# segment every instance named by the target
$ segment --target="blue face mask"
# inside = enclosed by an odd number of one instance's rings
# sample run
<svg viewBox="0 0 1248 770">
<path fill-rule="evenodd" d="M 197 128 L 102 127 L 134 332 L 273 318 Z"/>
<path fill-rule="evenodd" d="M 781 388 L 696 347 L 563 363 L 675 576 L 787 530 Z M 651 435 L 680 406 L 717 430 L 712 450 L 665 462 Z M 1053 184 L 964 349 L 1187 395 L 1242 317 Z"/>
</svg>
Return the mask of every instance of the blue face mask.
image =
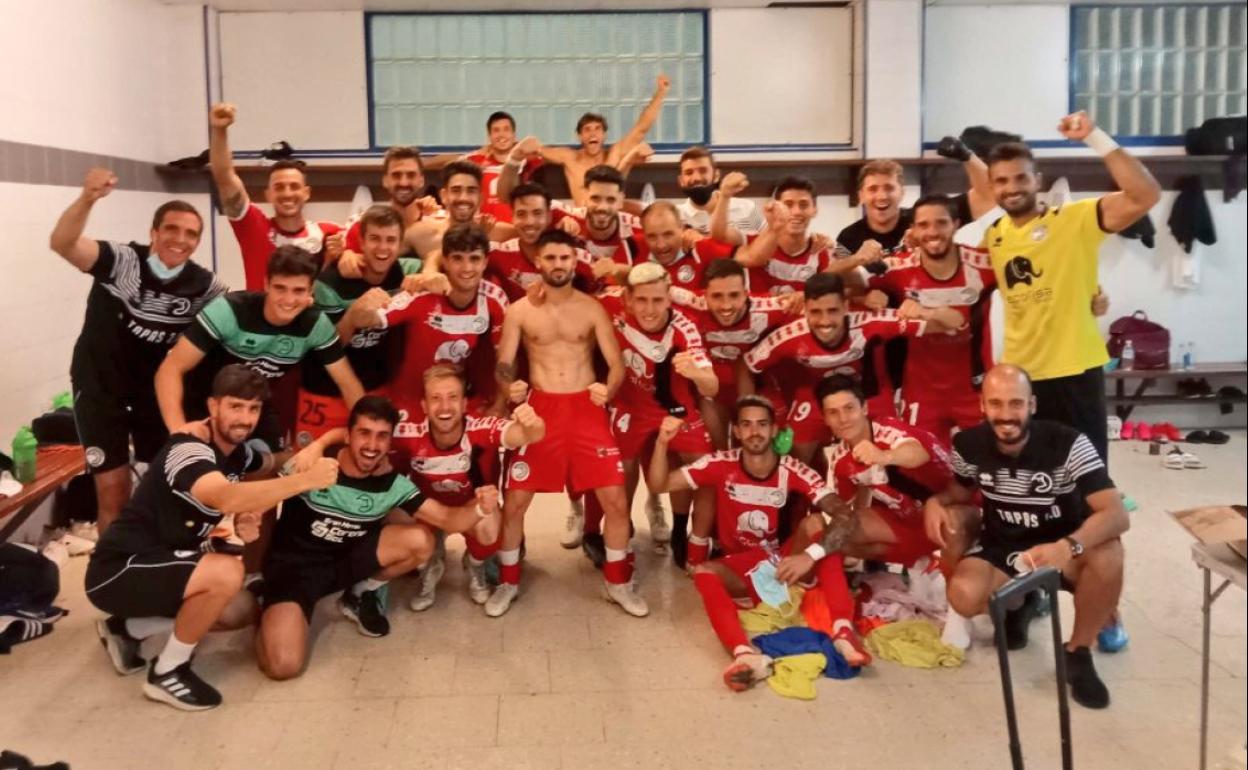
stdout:
<svg viewBox="0 0 1248 770">
<path fill-rule="evenodd" d="M 185 262 L 175 267 L 169 268 L 155 253 L 148 255 L 147 264 L 155 276 L 162 281 L 169 281 L 177 277 L 184 268 L 186 263 Z"/>
</svg>

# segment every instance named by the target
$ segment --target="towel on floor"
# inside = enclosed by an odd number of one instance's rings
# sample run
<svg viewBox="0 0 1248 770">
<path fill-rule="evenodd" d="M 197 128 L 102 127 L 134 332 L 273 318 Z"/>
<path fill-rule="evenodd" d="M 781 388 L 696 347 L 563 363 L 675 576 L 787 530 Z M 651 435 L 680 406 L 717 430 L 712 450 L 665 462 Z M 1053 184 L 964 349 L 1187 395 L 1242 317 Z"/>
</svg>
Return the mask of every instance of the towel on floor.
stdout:
<svg viewBox="0 0 1248 770">
<path fill-rule="evenodd" d="M 778 608 L 762 602 L 750 610 L 739 610 L 738 615 L 743 628 L 749 636 L 769 633 L 804 624 L 800 608 L 804 591 L 799 587 L 789 587 L 790 600 Z"/>
<path fill-rule="evenodd" d="M 882 626 L 872 631 L 866 640 L 869 650 L 875 657 L 899 663 L 906 666 L 922 668 L 957 667 L 962 665 L 965 658 L 962 650 L 942 642 L 938 628 L 929 621 L 916 619 L 900 621 Z"/>
<path fill-rule="evenodd" d="M 767 681 L 772 690 L 785 697 L 809 700 L 816 698 L 815 681 L 826 668 L 826 657 L 820 653 L 806 653 L 784 657 L 774 661 L 772 674 Z"/>
<path fill-rule="evenodd" d="M 785 657 L 816 652 L 821 653 L 826 658 L 824 672 L 825 676 L 836 679 L 849 679 L 858 675 L 859 670 L 850 666 L 835 647 L 830 636 L 820 631 L 802 627 L 794 627 L 756 637 L 751 641 L 762 653 L 778 660 Z"/>
</svg>

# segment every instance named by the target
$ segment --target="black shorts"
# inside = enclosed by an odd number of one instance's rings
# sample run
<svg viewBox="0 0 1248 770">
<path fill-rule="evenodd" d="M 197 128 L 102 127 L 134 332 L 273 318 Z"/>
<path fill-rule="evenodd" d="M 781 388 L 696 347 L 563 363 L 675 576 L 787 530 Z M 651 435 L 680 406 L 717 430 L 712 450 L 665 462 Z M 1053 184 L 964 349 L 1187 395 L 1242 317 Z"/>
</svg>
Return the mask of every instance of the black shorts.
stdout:
<svg viewBox="0 0 1248 770">
<path fill-rule="evenodd" d="M 153 551 L 131 555 L 96 551 L 90 558 L 85 577 L 86 595 L 93 605 L 107 614 L 124 618 L 137 617 L 175 617 L 181 607 L 188 582 L 202 555 L 199 551 Z"/>
<path fill-rule="evenodd" d="M 81 387 L 74 383 L 74 415 L 78 434 L 85 451 L 87 470 L 91 472 L 104 472 L 130 463 L 132 441 L 136 460 L 149 463 L 167 439 L 168 435 L 153 393 L 151 397 L 133 398 L 95 392 Z"/>
<path fill-rule="evenodd" d="M 965 553 L 964 558 L 976 558 L 987 562 L 1011 579 L 1030 571 L 1030 565 L 1024 560 L 1018 561 L 1023 553 L 1041 542 L 1030 545 L 994 543 L 985 543 L 981 542 L 972 547 Z M 1073 592 L 1073 586 L 1063 574 L 1061 578 L 1062 589 Z M 1023 572 L 1019 571 L 1018 567 L 1023 567 Z"/>
<path fill-rule="evenodd" d="M 352 544 L 349 550 L 334 557 L 297 551 L 282 551 L 272 547 L 264 566 L 264 604 L 266 608 L 282 602 L 296 602 L 310 623 L 316 603 L 323 597 L 347 589 L 358 582 L 372 577 L 381 571 L 382 567 L 377 558 L 382 526 Z"/>
<path fill-rule="evenodd" d="M 1102 367 L 1094 367 L 1080 374 L 1050 379 L 1033 381 L 1033 391 L 1037 402 L 1036 418 L 1056 421 L 1072 427 L 1087 436 L 1108 468 L 1108 443 L 1107 408 L 1104 371 Z"/>
</svg>

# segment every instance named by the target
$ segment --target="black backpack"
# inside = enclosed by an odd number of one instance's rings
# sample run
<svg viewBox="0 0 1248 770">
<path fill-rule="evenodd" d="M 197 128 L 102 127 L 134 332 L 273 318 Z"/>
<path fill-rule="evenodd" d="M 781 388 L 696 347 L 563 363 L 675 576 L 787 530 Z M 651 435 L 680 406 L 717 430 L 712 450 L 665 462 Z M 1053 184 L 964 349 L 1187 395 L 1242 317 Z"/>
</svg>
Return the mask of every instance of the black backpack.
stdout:
<svg viewBox="0 0 1248 770">
<path fill-rule="evenodd" d="M 1199 127 L 1188 129 L 1185 134 L 1185 146 L 1187 154 L 1195 156 L 1243 154 L 1248 150 L 1248 116 L 1210 118 Z"/>
</svg>

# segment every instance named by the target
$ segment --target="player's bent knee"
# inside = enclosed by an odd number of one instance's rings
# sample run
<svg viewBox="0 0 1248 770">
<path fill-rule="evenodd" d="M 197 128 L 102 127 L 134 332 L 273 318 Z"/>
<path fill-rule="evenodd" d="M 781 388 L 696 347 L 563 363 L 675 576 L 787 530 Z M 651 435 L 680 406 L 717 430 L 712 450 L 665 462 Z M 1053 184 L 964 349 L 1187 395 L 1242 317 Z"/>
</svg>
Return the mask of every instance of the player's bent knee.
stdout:
<svg viewBox="0 0 1248 770">
<path fill-rule="evenodd" d="M 950 606 L 960 615 L 964 617 L 971 617 L 984 613 L 987 608 L 988 593 L 980 582 L 969 576 L 955 576 L 947 583 L 947 599 Z"/>
<path fill-rule="evenodd" d="M 263 672 L 268 678 L 279 681 L 293 679 L 301 675 L 304 665 L 304 655 L 300 652 L 287 647 L 273 646 L 266 649 L 267 665 L 261 667 Z"/>
<path fill-rule="evenodd" d="M 236 557 L 223 554 L 207 554 L 200 561 L 199 568 L 204 570 L 207 586 L 212 591 L 231 596 L 239 592 L 242 588 L 245 576 L 245 570 L 242 560 Z"/>
</svg>

